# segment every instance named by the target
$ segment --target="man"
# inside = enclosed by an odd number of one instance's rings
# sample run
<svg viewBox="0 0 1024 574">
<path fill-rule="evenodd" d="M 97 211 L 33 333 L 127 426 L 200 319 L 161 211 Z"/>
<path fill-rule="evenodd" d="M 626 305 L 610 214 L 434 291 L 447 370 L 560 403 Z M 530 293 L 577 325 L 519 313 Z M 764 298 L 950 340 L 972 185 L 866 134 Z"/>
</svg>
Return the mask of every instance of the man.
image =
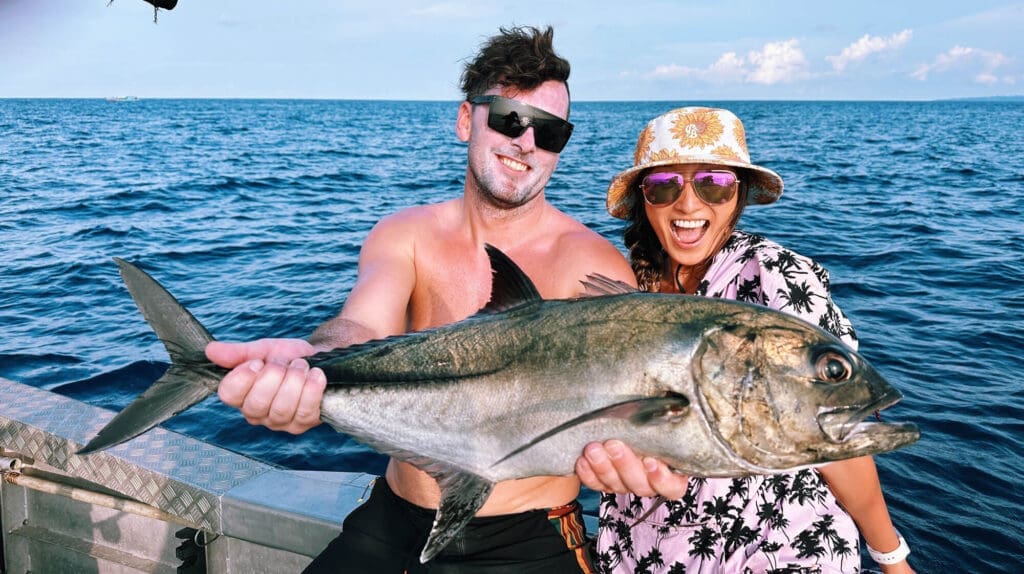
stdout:
<svg viewBox="0 0 1024 574">
<path fill-rule="evenodd" d="M 340 314 L 315 330 L 308 341 L 270 339 L 241 344 L 210 343 L 206 353 L 213 362 L 233 369 L 220 384 L 219 395 L 224 402 L 240 408 L 249 422 L 298 434 L 320 423 L 319 406 L 326 383 L 322 371 L 311 369 L 301 357 L 363 341 L 448 324 L 471 316 L 489 300 L 492 272 L 483 245 L 488 242 L 502 250 L 528 274 L 544 299 L 580 296 L 582 278 L 595 272 L 636 285 L 629 264 L 608 241 L 547 203 L 544 190 L 570 132 L 568 86 L 569 64 L 552 51 L 552 29 L 514 28 L 490 38 L 464 70 L 461 86 L 466 98 L 459 106 L 456 127 L 457 138 L 469 144 L 464 196 L 441 203 L 409 208 L 382 219 L 371 231 L 361 249 L 357 280 Z M 532 478 L 498 483 L 470 527 L 427 566 L 447 571 L 586 572 L 578 504 L 579 479 L 571 476 Z M 412 465 L 392 459 L 368 501 L 345 520 L 342 534 L 310 565 L 308 572 L 330 571 L 413 572 L 419 569 L 418 557 L 431 525 L 440 494 L 436 481 Z"/>
</svg>

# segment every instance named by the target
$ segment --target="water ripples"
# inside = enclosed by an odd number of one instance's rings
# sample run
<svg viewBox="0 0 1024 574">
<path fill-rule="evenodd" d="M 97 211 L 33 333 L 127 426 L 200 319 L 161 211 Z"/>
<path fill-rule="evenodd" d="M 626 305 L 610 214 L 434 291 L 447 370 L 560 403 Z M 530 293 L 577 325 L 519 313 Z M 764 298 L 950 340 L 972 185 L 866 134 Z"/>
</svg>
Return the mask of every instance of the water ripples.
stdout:
<svg viewBox="0 0 1024 574">
<path fill-rule="evenodd" d="M 0 375 L 64 393 L 107 408 L 120 409 L 165 369 L 166 355 L 122 287 L 111 256 L 137 261 L 167 285 L 217 337 L 228 340 L 270 336 L 306 336 L 316 325 L 337 313 L 354 279 L 358 248 L 379 217 L 402 208 L 458 196 L 465 173 L 465 148 L 452 134 L 457 106 L 449 102 L 168 100 L 113 104 L 98 100 L 0 100 L 0 195 L 0 325 Z M 1023 105 L 1009 103 L 723 102 L 744 119 L 753 160 L 781 173 L 787 186 L 777 206 L 748 208 L 740 225 L 816 259 L 830 270 L 835 298 L 857 327 L 863 354 L 906 395 L 885 417 L 919 424 L 924 434 L 918 445 L 877 459 L 893 514 L 913 546 L 917 571 L 1011 571 L 1024 560 L 1019 479 L 1024 473 L 1024 391 L 1017 378 L 1024 369 L 1024 225 Z M 576 103 L 572 116 L 577 129 L 547 190 L 549 200 L 620 246 L 622 223 L 603 212 L 605 190 L 613 174 L 630 165 L 636 136 L 646 121 L 676 105 L 668 102 Z M 213 399 L 171 421 L 169 427 L 287 467 L 382 471 L 383 458 L 322 427 L 298 438 L 250 426 L 235 412 Z"/>
</svg>

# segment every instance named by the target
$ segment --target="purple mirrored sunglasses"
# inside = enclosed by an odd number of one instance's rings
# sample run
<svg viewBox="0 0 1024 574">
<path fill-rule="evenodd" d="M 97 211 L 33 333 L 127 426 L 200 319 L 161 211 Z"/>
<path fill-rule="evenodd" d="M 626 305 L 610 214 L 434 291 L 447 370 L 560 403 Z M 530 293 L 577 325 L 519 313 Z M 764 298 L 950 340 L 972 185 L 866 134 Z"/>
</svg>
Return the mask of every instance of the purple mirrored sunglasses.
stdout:
<svg viewBox="0 0 1024 574">
<path fill-rule="evenodd" d="M 722 170 L 703 170 L 695 173 L 690 181 L 698 198 L 709 204 L 720 204 L 730 201 L 734 196 L 738 188 L 739 179 L 734 172 Z M 674 203 L 682 193 L 687 179 L 684 175 L 673 172 L 661 172 L 649 174 L 639 183 L 646 202 L 653 206 L 664 206 Z"/>
</svg>

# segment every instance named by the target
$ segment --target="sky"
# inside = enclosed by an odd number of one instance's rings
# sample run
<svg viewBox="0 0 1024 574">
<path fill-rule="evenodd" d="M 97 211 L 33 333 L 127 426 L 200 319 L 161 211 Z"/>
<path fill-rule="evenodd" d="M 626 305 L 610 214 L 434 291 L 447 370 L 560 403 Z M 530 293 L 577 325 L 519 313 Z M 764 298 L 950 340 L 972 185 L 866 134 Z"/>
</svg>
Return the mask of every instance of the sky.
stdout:
<svg viewBox="0 0 1024 574">
<path fill-rule="evenodd" d="M 572 63 L 570 86 L 575 101 L 628 100 L 923 100 L 1024 94 L 1024 1 L 970 0 L 803 1 L 791 0 L 724 0 L 715 2 L 679 0 L 517 0 L 390 1 L 299 0 L 287 1 L 181 0 L 154 23 L 152 5 L 137 0 L 0 0 L 0 98 L 137 96 L 143 98 L 264 98 L 458 100 L 461 66 L 498 27 L 526 25 L 555 27 L 555 49 Z"/>
</svg>

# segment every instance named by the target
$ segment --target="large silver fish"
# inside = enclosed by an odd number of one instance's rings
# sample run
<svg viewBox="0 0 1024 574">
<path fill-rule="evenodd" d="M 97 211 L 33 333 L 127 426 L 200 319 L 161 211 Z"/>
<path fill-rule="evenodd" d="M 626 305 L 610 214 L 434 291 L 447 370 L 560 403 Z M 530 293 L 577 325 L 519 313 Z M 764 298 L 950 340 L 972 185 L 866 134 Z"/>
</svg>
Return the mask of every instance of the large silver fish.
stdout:
<svg viewBox="0 0 1024 574">
<path fill-rule="evenodd" d="M 442 493 L 439 511 L 420 560 L 429 561 L 459 532 L 485 502 L 495 482 L 524 477 L 573 474 L 576 459 L 586 443 L 618 437 L 639 452 L 662 458 L 682 474 L 721 477 L 781 472 L 836 460 L 888 451 L 914 442 L 920 435 L 915 425 L 863 422 L 867 415 L 896 403 L 901 397 L 864 359 L 831 334 L 794 317 L 759 306 L 724 300 L 620 291 L 616 283 L 594 276 L 590 288 L 614 295 L 543 301 L 526 275 L 498 249 L 487 247 L 494 273 L 491 302 L 475 316 L 458 323 L 314 355 L 309 363 L 324 370 L 329 383 L 320 408 L 324 422 L 382 453 L 412 463 L 438 480 Z M 123 279 L 141 311 L 167 348 L 173 364 L 157 382 L 112 420 L 78 453 L 83 454 L 116 445 L 144 432 L 212 394 L 226 370 L 207 361 L 203 349 L 213 338 L 200 323 L 149 275 L 125 261 L 117 260 Z"/>
</svg>

